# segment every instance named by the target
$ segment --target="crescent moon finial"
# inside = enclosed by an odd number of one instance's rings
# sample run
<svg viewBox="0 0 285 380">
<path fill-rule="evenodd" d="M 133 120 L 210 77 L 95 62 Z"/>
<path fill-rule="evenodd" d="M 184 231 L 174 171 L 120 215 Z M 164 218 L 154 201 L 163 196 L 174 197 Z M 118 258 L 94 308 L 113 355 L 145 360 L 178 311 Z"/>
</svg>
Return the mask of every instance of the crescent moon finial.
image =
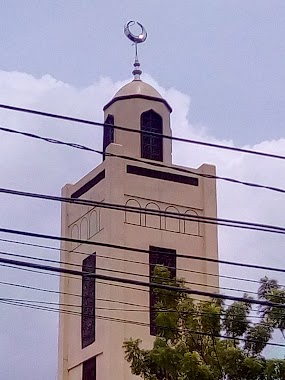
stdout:
<svg viewBox="0 0 285 380">
<path fill-rule="evenodd" d="M 147 37 L 147 33 L 144 27 L 141 23 L 133 21 L 129 21 L 125 26 L 124 28 L 124 32 L 125 34 L 132 42 L 137 43 L 141 43 L 145 41 Z M 137 35 L 133 34 L 130 29 L 131 25 L 132 26 L 136 24 L 139 25 L 140 29 L 141 27 L 141 33 Z"/>
<path fill-rule="evenodd" d="M 124 32 L 127 37 L 134 43 L 135 47 L 135 58 L 133 74 L 134 76 L 134 80 L 140 80 L 140 76 L 142 72 L 139 68 L 140 64 L 138 58 L 137 48 L 137 44 L 141 43 L 145 41 L 147 37 L 147 33 L 144 27 L 141 23 L 134 21 L 130 21 L 125 24 L 124 28 Z M 136 24 L 141 28 L 141 32 L 137 35 L 131 32 L 130 27 L 134 26 Z"/>
</svg>

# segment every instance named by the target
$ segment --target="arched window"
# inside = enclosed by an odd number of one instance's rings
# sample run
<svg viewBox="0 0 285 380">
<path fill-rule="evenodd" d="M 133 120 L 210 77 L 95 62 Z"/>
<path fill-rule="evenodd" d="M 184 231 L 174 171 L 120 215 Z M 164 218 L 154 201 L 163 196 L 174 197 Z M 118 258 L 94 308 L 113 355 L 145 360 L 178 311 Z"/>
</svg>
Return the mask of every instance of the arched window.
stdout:
<svg viewBox="0 0 285 380">
<path fill-rule="evenodd" d="M 141 154 L 142 158 L 144 158 L 159 161 L 163 161 L 163 141 L 162 136 L 158 136 L 143 132 L 151 132 L 156 133 L 161 135 L 163 131 L 163 126 L 162 117 L 158 114 L 152 110 L 144 112 L 141 116 L 141 132 L 142 130 L 141 139 Z"/>
<path fill-rule="evenodd" d="M 103 161 L 105 158 L 105 152 L 108 145 L 114 142 L 114 129 L 113 124 L 114 126 L 114 116 L 110 114 L 106 118 L 104 126 L 103 139 L 103 153 L 104 151 L 103 157 Z"/>
</svg>

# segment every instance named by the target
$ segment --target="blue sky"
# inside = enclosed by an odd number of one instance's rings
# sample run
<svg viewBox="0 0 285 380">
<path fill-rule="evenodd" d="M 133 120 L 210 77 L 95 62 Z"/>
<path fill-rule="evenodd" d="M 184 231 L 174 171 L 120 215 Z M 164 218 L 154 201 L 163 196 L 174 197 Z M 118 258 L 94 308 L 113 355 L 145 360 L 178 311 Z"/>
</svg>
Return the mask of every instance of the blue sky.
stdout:
<svg viewBox="0 0 285 380">
<path fill-rule="evenodd" d="M 0 4 L 0 102 L 102 121 L 102 108 L 119 88 L 131 78 L 134 49 L 124 35 L 122 26 L 131 19 L 143 22 L 148 32 L 148 40 L 138 49 L 145 80 L 160 91 L 173 107 L 172 125 L 173 135 L 283 154 L 285 150 L 285 94 L 284 90 L 285 64 L 285 2 L 276 0 L 162 1 L 89 1 L 3 0 Z M 100 162 L 100 158 L 90 153 L 80 152 L 2 133 L 0 137 L 0 187 L 59 195 L 64 184 L 75 182 Z M 0 379 L 11 380 L 52 380 L 56 379 L 57 353 L 57 314 L 0 305 L 0 353 L 2 360 Z M 212 150 L 190 145 L 179 145 L 174 143 L 174 163 L 197 168 L 203 162 L 216 164 L 218 175 L 285 188 L 284 162 Z M 285 203 L 284 195 L 230 184 L 218 181 L 218 214 L 222 217 L 284 226 Z M 221 258 L 265 265 L 285 266 L 284 254 L 285 242 L 281 236 L 220 228 L 219 233 L 219 253 Z M 0 195 L 0 226 L 60 235 L 60 207 L 55 204 Z M 100 150 L 102 133 L 100 129 L 49 120 L 0 110 L 0 125 L 87 145 Z M 19 282 L 26 285 L 57 289 L 58 282 L 55 277 L 27 273 L 1 267 L 1 281 Z M 47 258 L 58 259 L 57 253 L 0 242 L 1 250 Z M 40 294 L 0 285 L 0 292 L 8 297 L 38 299 Z M 265 274 L 221 267 L 221 274 L 258 279 Z M 250 285 L 222 280 L 222 286 L 250 289 Z M 56 302 L 56 296 L 42 294 L 43 299 Z M 274 350 L 274 354 L 284 356 L 284 350 Z M 279 280 L 285 283 L 285 277 L 279 276 Z M 0 238 L 10 238 L 1 233 Z"/>
<path fill-rule="evenodd" d="M 174 87 L 185 93 L 190 94 L 192 99 L 190 118 L 193 122 L 207 125 L 216 136 L 233 140 L 239 144 L 253 143 L 263 139 L 281 138 L 285 113 L 284 73 L 285 59 L 284 35 L 285 31 L 285 3 L 281 0 L 257 0 L 245 1 L 225 0 L 167 1 L 104 1 L 74 0 L 64 1 L 28 0 L 20 2 L 12 0 L 1 3 L 1 69 L 6 70 L 15 70 L 41 76 L 47 73 L 60 80 L 82 87 L 92 83 L 101 76 L 111 76 L 114 81 L 125 79 L 129 74 L 129 64 L 133 58 L 132 51 L 122 32 L 123 25 L 129 18 L 143 22 L 150 35 L 140 54 L 144 69 L 166 88 Z"/>
</svg>

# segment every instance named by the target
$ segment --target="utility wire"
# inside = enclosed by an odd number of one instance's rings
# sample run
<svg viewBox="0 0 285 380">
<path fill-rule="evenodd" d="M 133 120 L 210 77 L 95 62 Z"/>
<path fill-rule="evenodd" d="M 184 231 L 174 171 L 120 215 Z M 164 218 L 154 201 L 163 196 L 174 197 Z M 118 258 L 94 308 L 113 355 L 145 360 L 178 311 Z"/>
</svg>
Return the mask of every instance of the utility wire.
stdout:
<svg viewBox="0 0 285 380">
<path fill-rule="evenodd" d="M 145 313 L 143 312 L 150 313 L 150 308 L 149 306 L 133 303 L 115 300 L 103 298 L 97 298 L 96 296 L 96 301 L 112 303 L 128 306 L 133 306 L 137 308 L 135 309 L 121 308 L 96 306 L 96 310 L 118 311 L 127 312 L 136 312 Z M 25 302 L 33 304 L 55 305 L 59 306 L 63 306 L 83 309 L 81 304 L 72 304 L 62 303 L 49 301 L 26 299 L 12 298 L 0 297 L 0 301 L 1 300 L 13 302 Z M 221 316 L 221 317 L 225 315 L 226 311 L 216 312 L 197 311 L 191 310 L 191 314 L 199 316 L 202 315 L 217 315 Z M 176 309 L 165 309 L 157 308 L 155 312 L 172 313 L 177 313 L 180 312 Z M 247 318 L 265 319 L 263 316 L 247 314 Z M 66 293 L 62 293 L 66 295 L 71 295 Z M 199 301 L 202 303 L 208 301 Z M 83 298 L 79 294 L 78 297 Z M 55 293 L 61 293 L 60 291 Z"/>
<path fill-rule="evenodd" d="M 197 140 L 183 138 L 174 136 L 170 136 L 152 132 L 138 130 L 116 125 L 110 125 L 112 128 L 129 132 L 142 134 L 140 133 L 149 134 L 155 136 L 159 136 L 165 139 L 187 143 L 200 145 L 215 148 L 233 151 L 237 152 L 250 154 L 265 157 L 278 159 L 285 160 L 285 156 L 273 154 L 269 153 L 240 148 L 232 147 L 220 144 L 215 144 Z M 68 121 L 84 124 L 103 127 L 110 124 L 98 122 L 90 120 L 78 118 L 52 113 L 40 111 L 32 109 L 25 108 L 4 104 L 0 104 L 0 108 L 20 112 L 27 113 L 35 115 L 58 119 Z"/>
<path fill-rule="evenodd" d="M 56 290 L 49 289 L 30 286 L 24 285 L 23 284 L 0 281 L 0 285 L 3 285 L 32 290 L 60 295 L 65 295 L 79 298 L 81 299 L 82 298 L 82 294 L 78 294 L 74 293 L 64 292 Z M 149 306 L 144 305 L 130 302 L 115 300 L 104 298 L 96 297 L 96 300 L 99 301 L 111 303 L 116 303 L 124 305 L 139 307 L 149 309 Z M 75 306 L 77 305 L 73 305 L 71 306 Z M 36 302 L 38 301 L 33 301 Z"/>
<path fill-rule="evenodd" d="M 61 273 L 82 277 L 84 276 L 105 281 L 121 283 L 130 285 L 137 286 L 145 287 L 150 289 L 154 288 L 164 290 L 206 297 L 210 297 L 218 299 L 245 302 L 250 304 L 254 304 L 258 305 L 271 307 L 285 309 L 285 305 L 278 303 L 267 301 L 259 300 L 255 300 L 248 298 L 243 297 L 239 297 L 203 291 L 189 289 L 180 287 L 163 284 L 159 284 L 151 282 L 147 282 L 130 279 L 119 277 L 110 276 L 101 274 L 85 272 L 71 269 L 57 267 L 34 263 L 27 262 L 23 261 L 0 258 L 0 264 L 16 265 L 17 266 L 27 268 L 34 268 L 48 271 L 52 272 Z"/>
<path fill-rule="evenodd" d="M 84 240 L 58 236 L 38 233 L 10 229 L 4 228 L 0 228 L 0 232 L 22 236 L 27 236 L 31 237 L 38 238 L 48 239 L 56 241 L 62 241 L 89 245 L 96 246 L 104 247 L 127 251 L 144 253 L 145 254 L 149 254 L 149 250 L 127 246 L 123 246 L 119 245 L 93 241 L 89 240 Z M 273 267 L 251 264 L 240 263 L 223 260 L 202 257 L 191 255 L 186 255 L 177 253 L 176 256 L 177 257 L 188 259 L 199 260 L 204 261 L 224 264 L 238 266 L 271 271 L 279 272 L 284 273 L 285 269 L 283 268 Z M 168 252 L 160 252 L 166 254 Z M 160 251 L 155 251 L 158 253 Z"/>
<path fill-rule="evenodd" d="M 33 290 L 47 293 L 51 293 L 59 295 L 65 295 L 75 297 L 82 298 L 82 294 L 77 294 L 59 291 L 43 288 L 28 286 L 22 284 L 0 281 L 0 285 L 4 285 L 31 290 Z M 96 301 L 112 303 L 142 308 L 145 310 L 137 309 L 116 309 L 114 310 L 129 311 L 138 312 L 138 311 L 142 312 L 147 311 L 149 313 L 150 307 L 145 305 L 134 303 L 122 301 L 96 297 Z M 37 302 L 42 303 L 50 303 L 50 302 L 41 301 L 33 300 L 25 300 L 27 301 L 37 303 Z M 249 314 L 248 317 L 262 319 L 262 316 L 254 315 Z M 81 305 L 71 304 L 73 305 L 67 304 L 60 304 L 66 306 L 77 307 L 81 307 Z M 165 312 L 175 312 L 178 310 L 159 310 Z M 208 312 L 198 312 L 201 314 L 212 314 Z M 8 299 L 10 300 L 23 301 L 18 299 Z M 104 308 L 104 310 L 113 310 L 115 309 Z M 222 316 L 224 313 L 216 313 Z M 59 303 L 52 303 L 57 305 Z M 95 308 L 98 309 L 98 307 Z M 199 301 L 202 302 L 204 301 Z"/>
<path fill-rule="evenodd" d="M 8 264 L 2 263 L 2 265 L 0 260 L 0 266 L 14 269 L 24 271 L 40 274 L 43 274 L 51 276 L 68 278 L 68 279 L 72 278 L 74 280 L 80 280 L 80 278 L 78 277 L 74 277 L 73 275 L 69 275 L 58 273 L 49 272 L 45 270 L 37 270 L 29 268 L 20 267 L 15 264 Z M 139 288 L 135 288 L 130 286 L 119 284 L 120 288 L 129 289 L 136 291 L 147 293 L 148 293 L 148 290 Z M 118 287 L 118 284 L 110 283 L 106 280 L 96 280 L 96 283 L 105 284 L 103 285 L 109 286 Z"/>
<path fill-rule="evenodd" d="M 246 278 L 235 277 L 217 274 L 215 273 L 199 271 L 191 270 L 186 268 L 174 267 L 168 266 L 169 269 L 175 269 L 178 271 L 200 274 L 218 277 L 229 279 L 237 281 L 242 281 L 254 283 L 258 283 L 260 281 Z M 28 243 L 25 242 L 6 239 L 0 239 L 1 241 L 18 244 L 51 250 L 67 252 L 71 254 L 77 254 L 86 256 L 86 252 L 83 252 L 75 250 L 69 251 L 71 250 L 44 245 Z M 107 256 L 96 253 L 96 257 L 110 259 L 108 260 L 120 261 L 128 263 L 132 263 L 140 265 L 149 266 L 149 263 L 141 261 L 126 259 L 117 257 Z M 33 255 L 29 258 L 35 258 Z M 285 286 L 285 285 L 280 284 L 281 286 Z"/>
<path fill-rule="evenodd" d="M 285 227 L 266 224 L 262 224 L 253 222 L 248 222 L 237 220 L 222 218 L 218 218 L 207 216 L 184 214 L 177 212 L 157 210 L 126 205 L 83 199 L 65 197 L 43 194 L 27 192 L 3 188 L 0 188 L 0 193 L 39 199 L 75 204 L 97 207 L 110 209 L 120 211 L 158 216 L 162 216 L 175 219 L 199 222 L 207 224 L 212 224 L 236 228 L 247 229 L 266 232 L 285 234 Z"/>
<path fill-rule="evenodd" d="M 47 275 L 51 276 L 62 277 L 70 279 L 71 278 L 74 280 L 80 280 L 80 278 L 69 275 L 57 273 L 48 272 L 44 270 L 36 270 L 29 268 L 18 267 L 17 265 L 13 264 L 14 265 L 4 264 L 0 264 L 1 266 L 23 271 L 31 272 L 34 273 Z M 114 283 L 105 282 L 108 280 L 96 280 L 97 285 L 98 284 L 104 284 L 104 286 L 110 286 L 123 288 L 127 289 L 131 289 L 132 291 L 136 291 L 145 293 L 149 293 L 148 289 L 129 287 L 131 286 L 112 284 Z M 192 297 L 193 299 L 198 301 L 202 303 L 208 301 L 201 300 L 201 298 L 196 298 Z M 252 309 L 253 312 L 257 312 L 260 310 L 258 309 Z M 70 295 L 72 296 L 73 294 L 66 293 L 66 295 Z M 248 292 L 244 291 L 245 295 Z"/>
<path fill-rule="evenodd" d="M 217 179 L 222 180 L 233 183 L 247 186 L 256 188 L 260 188 L 281 193 L 285 193 L 285 189 L 249 182 L 238 180 L 234 178 L 225 177 L 217 176 L 209 174 L 201 173 L 184 168 L 178 167 L 173 165 L 169 165 L 149 160 L 145 160 L 133 157 L 123 155 L 119 155 L 107 152 L 99 151 L 81 144 L 66 142 L 57 139 L 40 136 L 35 134 L 12 129 L 1 127 L 0 126 L 0 130 L 8 133 L 17 134 L 27 137 L 43 141 L 50 143 L 55 144 L 71 147 L 73 148 L 91 152 L 104 156 L 115 157 L 126 160 L 142 163 L 161 168 L 165 168 L 185 173 L 207 178 L 212 179 Z M 154 132 L 146 132 L 152 134 Z"/>
<path fill-rule="evenodd" d="M 19 267 L 15 265 L 2 264 L 1 266 L 9 267 L 14 269 L 27 271 L 29 272 L 33 272 L 41 274 L 50 275 L 59 277 L 60 276 L 67 278 L 71 278 L 74 280 L 79 280 L 79 278 L 72 276 L 67 275 L 63 275 L 59 273 L 50 273 L 46 271 L 42 270 L 37 270 L 39 271 L 29 268 L 25 268 Z M 139 288 L 134 288 L 124 285 L 119 285 L 122 288 L 131 289 L 134 291 L 144 292 L 148 293 L 148 290 Z M 115 286 L 117 287 L 118 285 L 110 283 L 105 281 L 105 280 L 101 281 L 97 280 L 96 283 L 105 284 L 103 285 L 111 286 Z M 55 292 L 59 294 L 64 294 L 74 296 L 81 297 L 80 295 L 72 294 L 73 293 Z M 28 287 L 24 286 L 24 288 L 30 288 L 34 290 L 44 291 L 43 289 L 39 288 Z M 0 284 L 5 284 L 10 285 L 10 283 L 0 282 Z M 252 309 L 252 311 L 260 312 L 259 311 L 259 309 Z M 201 302 L 208 302 L 206 301 L 202 301 L 201 299 L 197 299 Z M 143 307 L 143 305 L 135 305 L 138 306 Z M 17 285 L 11 284 L 12 286 L 16 286 Z M 259 283 L 259 280 L 255 282 Z M 283 286 L 285 285 L 281 285 L 279 286 Z M 52 291 L 50 292 L 54 292 L 56 291 Z M 246 291 L 243 292 L 247 293 Z M 21 286 L 20 284 L 19 287 Z"/>
<path fill-rule="evenodd" d="M 78 312 L 50 307 L 31 305 L 27 304 L 23 302 L 15 302 L 0 300 L 0 303 L 4 303 L 15 306 L 47 311 L 65 314 L 70 314 L 76 316 L 81 316 L 82 314 Z M 149 327 L 150 325 L 149 323 L 143 322 L 106 316 L 96 314 L 93 316 L 97 319 L 105 320 L 115 322 L 136 325 L 145 327 Z M 254 340 L 241 338 L 235 338 L 218 334 L 213 337 L 229 340 L 241 341 L 246 342 L 244 341 L 255 343 L 259 343 L 259 340 Z M 193 334 L 203 336 L 207 336 L 211 337 L 214 335 L 196 330 L 183 329 L 183 331 Z M 284 344 L 272 342 L 268 342 L 267 345 L 281 347 L 285 347 Z M 159 327 L 162 328 L 164 327 Z"/>
<path fill-rule="evenodd" d="M 224 275 L 208 272 L 198 271 L 192 270 L 185 268 L 175 267 L 167 267 L 170 269 L 175 269 L 178 271 L 188 272 L 191 273 L 200 274 L 217 277 L 236 281 L 240 281 L 258 284 L 260 283 L 260 281 L 247 278 L 243 278 L 239 277 Z M 54 246 L 49 246 L 38 244 L 34 244 L 25 242 L 6 239 L 1 239 L 0 237 L 0 241 L 28 246 L 47 249 L 51 250 L 67 252 L 71 254 L 77 254 L 86 256 L 86 252 L 82 252 L 75 249 L 71 251 L 67 249 L 52 247 Z M 105 258 L 111 260 L 119 261 L 136 264 L 140 265 L 149 266 L 149 263 L 141 261 L 126 259 L 117 257 L 107 256 L 96 253 L 96 257 Z M 280 286 L 285 286 L 284 284 L 280 284 Z M 248 292 L 245 289 L 244 292 Z"/>
<path fill-rule="evenodd" d="M 13 253 L 4 251 L 0 251 L 0 255 L 12 257 L 16 257 L 24 259 L 30 259 L 39 261 L 44 262 L 67 265 L 73 267 L 77 267 L 82 268 L 82 264 L 77 264 L 70 262 L 61 261 L 43 258 L 27 255 Z M 193 285 L 203 287 L 212 288 L 220 290 L 232 291 L 245 293 L 252 294 L 256 294 L 256 292 L 250 290 L 246 290 L 234 288 L 224 287 L 196 282 L 189 281 L 184 279 L 185 284 Z M 97 267 L 96 269 L 100 271 L 104 271 L 123 274 L 132 275 L 130 276 L 148 277 L 148 275 L 135 272 L 130 272 L 112 269 Z M 183 270 L 193 273 L 205 274 L 208 275 L 205 271 L 204 273 L 199 272 L 190 270 Z M 178 271 L 180 269 L 176 267 L 171 267 L 167 266 L 168 270 L 174 269 Z M 148 263 L 139 262 L 139 264 L 143 264 L 149 266 Z M 108 255 L 103 257 L 109 259 Z M 96 253 L 96 257 L 101 257 L 103 256 L 98 256 Z M 128 262 L 130 260 L 123 260 Z"/>
<path fill-rule="evenodd" d="M 135 306 L 135 309 L 122 308 L 114 307 L 96 306 L 96 310 L 115 311 L 131 313 L 150 313 L 150 307 L 145 305 L 141 305 L 119 301 L 112 300 L 108 299 L 104 299 L 96 298 L 96 301 L 108 302 L 121 304 L 129 306 Z M 26 299 L 12 298 L 0 297 L 0 301 L 5 301 L 13 303 L 23 303 L 35 305 L 46 305 L 75 308 L 81 310 L 77 312 L 82 315 L 82 304 L 73 304 L 57 302 L 49 301 L 38 300 Z M 199 311 L 191 310 L 191 315 L 197 316 L 210 315 L 216 315 L 222 317 L 226 315 L 226 311 L 214 312 Z M 154 311 L 168 314 L 173 313 L 180 313 L 186 315 L 186 311 L 182 312 L 177 309 L 168 309 L 156 308 Z M 250 314 L 245 317 L 259 319 L 263 320 L 264 318 L 263 316 L 251 315 Z M 257 323 L 252 323 L 253 327 Z"/>
</svg>

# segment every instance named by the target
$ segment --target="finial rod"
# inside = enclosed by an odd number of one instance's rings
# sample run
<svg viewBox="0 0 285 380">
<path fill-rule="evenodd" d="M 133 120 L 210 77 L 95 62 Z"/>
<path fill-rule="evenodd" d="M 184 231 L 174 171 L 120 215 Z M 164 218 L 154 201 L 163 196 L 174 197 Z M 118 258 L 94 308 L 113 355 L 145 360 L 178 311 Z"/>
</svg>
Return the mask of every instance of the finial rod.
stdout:
<svg viewBox="0 0 285 380">
<path fill-rule="evenodd" d="M 127 37 L 134 43 L 135 47 L 135 60 L 133 65 L 134 67 L 133 73 L 134 77 L 134 80 L 140 80 L 140 76 L 142 72 L 140 69 L 140 64 L 138 58 L 138 53 L 137 44 L 145 41 L 147 37 L 147 33 L 145 29 L 141 23 L 133 21 L 129 21 L 125 26 L 124 28 L 124 32 Z M 139 25 L 141 29 L 141 33 L 138 35 L 133 34 L 130 30 L 131 25 L 132 26 L 136 24 Z"/>
</svg>

